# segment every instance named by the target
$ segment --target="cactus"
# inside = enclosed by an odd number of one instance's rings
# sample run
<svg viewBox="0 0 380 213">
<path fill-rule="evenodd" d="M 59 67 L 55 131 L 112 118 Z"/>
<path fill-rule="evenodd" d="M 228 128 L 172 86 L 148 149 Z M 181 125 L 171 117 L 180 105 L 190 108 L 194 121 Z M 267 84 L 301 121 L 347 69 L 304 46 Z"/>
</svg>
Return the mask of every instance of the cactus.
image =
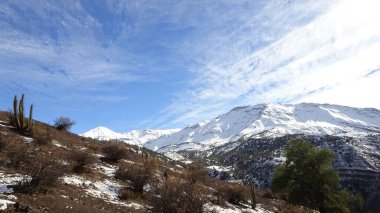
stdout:
<svg viewBox="0 0 380 213">
<path fill-rule="evenodd" d="M 251 205 L 252 209 L 255 209 L 256 207 L 256 202 L 255 187 L 254 185 L 251 181 L 250 185 L 251 199 Z"/>
<path fill-rule="evenodd" d="M 19 130 L 23 132 L 28 132 L 32 130 L 33 126 L 32 116 L 33 114 L 33 105 L 30 106 L 30 109 L 29 118 L 27 118 L 25 117 L 24 108 L 24 95 L 23 93 L 20 101 L 18 104 L 17 96 L 14 97 L 14 103 L 13 103 L 15 122 L 15 127 Z"/>
</svg>

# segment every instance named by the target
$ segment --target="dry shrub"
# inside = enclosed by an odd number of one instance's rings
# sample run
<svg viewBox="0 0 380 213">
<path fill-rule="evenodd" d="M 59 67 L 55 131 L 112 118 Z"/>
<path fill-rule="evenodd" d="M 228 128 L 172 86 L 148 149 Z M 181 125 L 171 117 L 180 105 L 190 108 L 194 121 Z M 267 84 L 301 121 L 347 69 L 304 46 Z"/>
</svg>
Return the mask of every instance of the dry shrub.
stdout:
<svg viewBox="0 0 380 213">
<path fill-rule="evenodd" d="M 4 151 L 3 150 L 6 146 L 6 137 L 4 135 L 0 134 L 0 151 Z"/>
<path fill-rule="evenodd" d="M 72 120 L 68 117 L 64 117 L 63 116 L 56 118 L 54 121 L 54 127 L 59 130 L 70 130 L 71 128 L 76 122 Z"/>
<path fill-rule="evenodd" d="M 93 156 L 86 152 L 80 151 L 74 151 L 69 154 L 69 159 L 72 163 L 71 164 L 73 172 L 77 173 L 81 173 L 85 171 L 87 165 L 90 165 L 95 162 L 95 158 Z"/>
<path fill-rule="evenodd" d="M 152 179 L 154 172 L 157 167 L 157 162 L 153 159 L 149 159 L 149 160 L 141 162 L 137 162 L 133 164 L 129 164 L 128 166 L 124 165 L 125 166 L 120 166 L 118 170 L 115 175 L 115 178 L 125 181 L 130 181 L 132 185 L 133 191 L 137 193 L 143 193 L 143 187 Z"/>
<path fill-rule="evenodd" d="M 205 190 L 204 186 L 199 183 L 193 184 L 175 177 L 169 177 L 164 180 L 162 186 L 158 190 L 160 196 L 153 197 L 152 204 L 152 212 L 169 213 L 199 213 L 203 212 L 204 205 L 208 200 Z"/>
<path fill-rule="evenodd" d="M 272 189 L 263 189 L 262 192 L 262 196 L 263 198 L 272 199 L 273 198 L 273 194 L 271 190 Z"/>
<path fill-rule="evenodd" d="M 29 177 L 24 179 L 13 188 L 16 192 L 33 194 L 31 193 L 41 192 L 46 193 L 58 180 L 58 178 L 65 174 L 67 168 L 55 160 L 48 157 L 39 156 L 33 159 L 25 166 L 25 170 Z"/>
<path fill-rule="evenodd" d="M 238 205 L 241 203 L 247 203 L 248 191 L 248 187 L 241 184 L 235 183 L 225 183 L 219 182 L 218 186 L 217 184 L 217 189 L 216 196 L 220 196 L 226 201 L 233 204 Z"/>
<path fill-rule="evenodd" d="M 124 200 L 130 200 L 136 198 L 136 195 L 135 194 L 130 188 L 126 187 L 122 189 L 121 189 L 119 193 L 119 199 Z"/>
<path fill-rule="evenodd" d="M 35 126 L 32 131 L 32 134 L 34 139 L 33 141 L 39 145 L 46 145 L 50 143 L 53 139 L 53 137 L 50 129 L 48 128 L 50 127 L 46 127 L 44 128 Z"/>
<path fill-rule="evenodd" d="M 11 126 L 16 126 L 15 122 L 15 118 L 14 113 L 12 109 L 8 109 L 7 115 L 8 119 L 8 124 Z"/>
<path fill-rule="evenodd" d="M 194 183 L 200 182 L 201 183 L 205 182 L 205 181 L 207 177 L 207 173 L 205 169 L 199 165 L 193 164 L 189 166 L 186 172 L 186 177 L 189 182 Z"/>
<path fill-rule="evenodd" d="M 101 159 L 103 160 L 111 162 L 117 162 L 122 159 L 124 159 L 127 155 L 127 150 L 121 144 L 113 143 L 108 145 L 107 145 L 102 148 L 102 153 L 103 151 L 104 157 Z"/>
<path fill-rule="evenodd" d="M 127 160 L 134 161 L 147 160 L 149 156 L 147 155 L 142 154 L 140 155 L 137 151 L 136 153 L 133 149 L 127 148 L 127 154 L 125 158 Z"/>
<path fill-rule="evenodd" d="M 93 151 L 93 153 L 96 153 L 99 149 L 99 145 L 94 142 L 95 143 L 88 143 L 86 146 L 88 149 Z M 81 139 L 83 138 L 82 136 Z"/>
<path fill-rule="evenodd" d="M 20 142 L 13 138 L 9 137 L 10 141 L 8 141 L 7 148 L 7 156 L 9 160 L 8 166 L 9 166 L 16 169 L 21 165 L 21 163 L 29 161 L 28 160 L 29 155 L 28 151 L 28 147 L 26 143 Z"/>
</svg>

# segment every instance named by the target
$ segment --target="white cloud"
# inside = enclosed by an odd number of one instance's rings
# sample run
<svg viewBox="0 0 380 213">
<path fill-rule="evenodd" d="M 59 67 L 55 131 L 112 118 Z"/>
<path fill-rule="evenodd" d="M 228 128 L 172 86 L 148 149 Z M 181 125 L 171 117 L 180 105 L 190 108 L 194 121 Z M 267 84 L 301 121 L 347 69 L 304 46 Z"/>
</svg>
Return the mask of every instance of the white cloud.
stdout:
<svg viewBox="0 0 380 213">
<path fill-rule="evenodd" d="M 203 65 L 196 67 L 194 73 L 196 77 L 188 91 L 179 95 L 162 115 L 157 123 L 166 126 L 170 126 L 197 121 L 214 116 L 222 111 L 226 111 L 235 105 L 243 105 L 267 102 L 279 102 L 292 103 L 304 101 L 343 104 L 353 106 L 380 107 L 380 102 L 374 100 L 377 96 L 376 91 L 380 91 L 379 78 L 377 74 L 363 79 L 366 74 L 380 65 L 378 58 L 380 51 L 380 14 L 377 9 L 380 5 L 379 1 L 334 1 L 329 7 L 325 6 L 326 2 L 320 1 L 309 2 L 301 5 L 284 5 L 280 7 L 269 3 L 262 14 L 249 14 L 246 22 L 253 25 L 244 30 L 240 29 L 231 33 L 214 35 L 205 39 L 197 47 L 206 53 L 200 57 L 205 59 Z M 313 12 L 315 17 L 307 21 L 302 21 L 302 17 Z M 259 48 L 246 48 L 251 44 L 257 45 L 261 43 L 266 44 Z M 274 18 L 266 18 L 266 14 L 274 14 Z M 266 32 L 275 32 L 274 39 Z M 267 28 L 262 28 L 259 22 L 264 22 Z M 260 32 L 253 29 L 256 25 L 260 27 Z"/>
<path fill-rule="evenodd" d="M 80 91 L 103 90 L 106 83 L 125 83 L 142 79 L 143 73 L 138 73 L 136 67 L 141 66 L 136 60 L 136 56 L 131 54 L 129 50 L 121 47 L 119 43 L 104 39 L 101 30 L 103 24 L 88 13 L 78 1 L 71 4 L 59 2 L 48 2 L 44 1 L 22 2 L 15 1 L 6 3 L 0 5 L 1 18 L 0 23 L 0 61 L 1 65 L 0 72 L 3 77 L 2 82 L 12 82 L 16 80 L 31 90 L 46 91 L 46 87 L 56 91 Z"/>
</svg>

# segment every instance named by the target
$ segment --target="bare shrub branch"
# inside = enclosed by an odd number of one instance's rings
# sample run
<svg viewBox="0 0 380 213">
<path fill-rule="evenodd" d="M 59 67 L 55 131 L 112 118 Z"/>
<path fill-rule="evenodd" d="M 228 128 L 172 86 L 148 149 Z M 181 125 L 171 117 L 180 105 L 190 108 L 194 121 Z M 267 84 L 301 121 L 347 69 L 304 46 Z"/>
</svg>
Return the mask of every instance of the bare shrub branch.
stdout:
<svg viewBox="0 0 380 213">
<path fill-rule="evenodd" d="M 68 117 L 64 117 L 63 116 L 56 118 L 54 121 L 54 127 L 59 130 L 70 130 L 71 128 L 76 122 L 72 120 Z"/>
</svg>

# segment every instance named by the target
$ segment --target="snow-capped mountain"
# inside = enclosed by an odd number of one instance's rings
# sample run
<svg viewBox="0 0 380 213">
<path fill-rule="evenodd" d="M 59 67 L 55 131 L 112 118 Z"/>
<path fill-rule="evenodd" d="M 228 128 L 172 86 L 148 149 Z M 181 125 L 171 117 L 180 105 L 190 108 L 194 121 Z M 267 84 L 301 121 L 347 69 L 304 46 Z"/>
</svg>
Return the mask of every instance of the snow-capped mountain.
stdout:
<svg viewBox="0 0 380 213">
<path fill-rule="evenodd" d="M 237 140 L 241 138 L 248 138 L 253 137 L 258 138 L 275 136 L 276 137 L 292 134 L 319 135 L 352 136 L 362 136 L 371 132 L 380 133 L 380 111 L 372 108 L 356 108 L 338 105 L 322 104 L 302 103 L 293 105 L 287 104 L 263 104 L 252 106 L 237 107 L 225 114 L 219 116 L 207 122 L 196 123 L 174 133 L 165 135 L 154 140 L 148 141 L 145 145 L 145 147 L 162 152 L 183 150 L 184 149 L 207 149 L 213 147 L 219 146 L 228 142 Z"/>
<path fill-rule="evenodd" d="M 336 159 L 332 166 L 339 172 L 342 186 L 352 188 L 369 198 L 379 196 L 380 182 L 380 111 L 372 108 L 356 108 L 337 105 L 302 103 L 293 105 L 269 104 L 263 104 L 252 106 L 237 107 L 226 113 L 215 118 L 210 121 L 194 124 L 172 134 L 166 135 L 146 143 L 146 147 L 163 153 L 167 157 L 187 163 L 194 162 L 200 163 L 207 167 L 211 176 L 223 179 L 238 179 L 247 182 L 253 182 L 259 186 L 266 187 L 270 186 L 272 175 L 275 167 L 285 161 L 285 148 L 289 141 L 299 138 L 304 138 L 319 147 L 324 147 L 334 152 Z"/>
<path fill-rule="evenodd" d="M 128 132 L 122 133 L 118 133 L 111 130 L 105 127 L 103 127 L 99 126 L 89 131 L 82 134 L 81 133 L 82 136 L 101 140 L 118 140 L 134 145 L 142 145 L 148 141 L 150 141 L 166 135 L 174 133 L 180 130 L 180 129 L 155 130 L 133 130 Z"/>
<path fill-rule="evenodd" d="M 100 126 L 86 132 L 80 135 L 82 136 L 96 139 L 103 140 L 110 140 L 120 138 L 124 137 L 123 136 L 121 133 L 117 133 L 105 127 Z"/>
<path fill-rule="evenodd" d="M 248 182 L 254 182 L 259 186 L 269 187 L 274 168 L 285 160 L 284 151 L 286 146 L 289 141 L 300 137 L 305 138 L 318 147 L 325 147 L 334 152 L 336 159 L 333 166 L 339 173 L 341 177 L 341 183 L 346 187 L 352 187 L 369 197 L 374 196 L 380 189 L 380 111 L 372 108 L 356 108 L 336 105 L 324 104 L 300 103 L 302 104 L 263 104 L 252 106 L 236 107 L 227 113 L 210 120 L 190 125 L 183 129 L 134 131 L 126 133 L 117 133 L 105 128 L 100 127 L 83 134 L 84 136 L 102 139 L 118 139 L 134 144 L 142 144 L 146 147 L 163 153 L 167 157 L 187 163 L 194 162 L 200 163 L 209 168 L 212 176 L 224 179 L 238 179 Z"/>
</svg>

